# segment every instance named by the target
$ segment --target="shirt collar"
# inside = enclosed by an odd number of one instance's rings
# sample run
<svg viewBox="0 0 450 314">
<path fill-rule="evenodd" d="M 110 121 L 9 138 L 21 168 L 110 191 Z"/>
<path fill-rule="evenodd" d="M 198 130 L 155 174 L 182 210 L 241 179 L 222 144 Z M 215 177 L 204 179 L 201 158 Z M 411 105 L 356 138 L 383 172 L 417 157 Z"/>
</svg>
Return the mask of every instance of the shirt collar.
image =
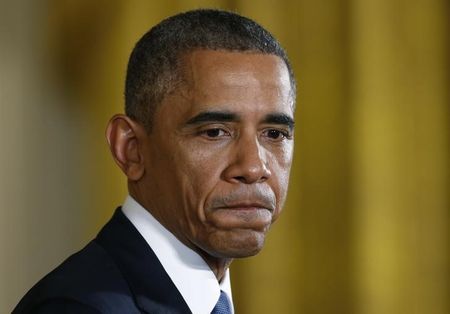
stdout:
<svg viewBox="0 0 450 314">
<path fill-rule="evenodd" d="M 233 308 L 229 271 L 228 268 L 223 279 L 219 284 L 211 269 L 201 257 L 201 256 L 178 240 L 175 236 L 162 225 L 144 208 L 135 200 L 131 196 L 127 196 L 122 208 L 124 214 L 136 228 L 149 245 L 154 252 L 169 276 L 177 288 L 192 312 L 202 314 L 210 314 L 220 297 L 220 290 L 224 291 L 227 295 Z"/>
</svg>

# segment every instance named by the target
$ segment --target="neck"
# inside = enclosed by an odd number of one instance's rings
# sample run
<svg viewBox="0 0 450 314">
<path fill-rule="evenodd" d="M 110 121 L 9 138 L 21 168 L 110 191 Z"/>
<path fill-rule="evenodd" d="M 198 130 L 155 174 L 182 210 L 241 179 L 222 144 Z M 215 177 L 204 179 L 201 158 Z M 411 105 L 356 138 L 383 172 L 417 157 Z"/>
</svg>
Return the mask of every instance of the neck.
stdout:
<svg viewBox="0 0 450 314">
<path fill-rule="evenodd" d="M 225 274 L 233 259 L 231 258 L 226 258 L 216 257 L 209 254 L 205 251 L 198 247 L 181 234 L 175 232 L 176 228 L 170 228 L 170 225 L 164 221 L 163 217 L 157 212 L 148 209 L 153 206 L 149 206 L 145 200 L 144 194 L 140 192 L 136 185 L 128 182 L 128 188 L 130 196 L 131 196 L 148 211 L 152 214 L 153 217 L 157 220 L 168 230 L 183 243 L 202 257 L 202 258 L 210 268 L 213 272 L 220 283 L 225 275 Z"/>
<path fill-rule="evenodd" d="M 225 274 L 230 265 L 233 260 L 232 258 L 219 258 L 211 256 L 205 252 L 198 252 L 198 250 L 196 250 L 208 265 L 211 269 L 215 275 L 219 283 L 220 282 L 222 281 Z"/>
</svg>

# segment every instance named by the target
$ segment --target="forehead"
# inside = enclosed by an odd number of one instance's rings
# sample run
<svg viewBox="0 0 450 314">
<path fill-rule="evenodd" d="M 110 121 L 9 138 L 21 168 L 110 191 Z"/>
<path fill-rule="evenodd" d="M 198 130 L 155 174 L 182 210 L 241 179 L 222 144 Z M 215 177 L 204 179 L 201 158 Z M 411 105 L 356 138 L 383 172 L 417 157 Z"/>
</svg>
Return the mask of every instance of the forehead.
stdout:
<svg viewBox="0 0 450 314">
<path fill-rule="evenodd" d="M 183 58 L 182 67 L 183 75 L 186 85 L 189 98 L 194 98 L 199 105 L 225 105 L 239 108 L 243 107 L 257 109 L 262 107 L 274 109 L 287 106 L 292 110 L 292 103 L 290 79 L 288 70 L 283 60 L 277 56 L 268 54 L 207 50 L 197 50 L 188 54 Z"/>
</svg>

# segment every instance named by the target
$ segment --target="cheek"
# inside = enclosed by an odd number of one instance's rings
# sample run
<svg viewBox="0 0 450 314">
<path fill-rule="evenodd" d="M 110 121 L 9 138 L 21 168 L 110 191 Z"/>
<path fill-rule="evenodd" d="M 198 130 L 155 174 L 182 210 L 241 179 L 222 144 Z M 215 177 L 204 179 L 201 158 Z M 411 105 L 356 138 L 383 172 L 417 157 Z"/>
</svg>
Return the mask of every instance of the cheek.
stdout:
<svg viewBox="0 0 450 314">
<path fill-rule="evenodd" d="M 279 215 L 281 211 L 285 201 L 289 183 L 289 179 L 292 161 L 293 155 L 293 145 L 287 145 L 273 155 L 272 172 L 272 178 L 274 182 L 272 183 L 272 187 L 276 196 L 277 202 L 277 207 L 273 217 L 273 221 L 275 221 Z"/>
<path fill-rule="evenodd" d="M 280 179 L 285 187 L 286 191 L 289 181 L 289 176 L 290 174 L 293 157 L 293 141 L 289 143 L 291 144 L 283 148 L 282 152 L 282 156 L 279 163 L 279 170 L 281 174 L 281 178 Z"/>
<path fill-rule="evenodd" d="M 203 215 L 202 210 L 207 198 L 214 190 L 220 180 L 221 167 L 226 163 L 221 158 L 224 154 L 219 154 L 213 150 L 202 150 L 192 146 L 186 145 L 189 149 L 180 150 L 177 158 L 180 168 L 183 193 L 190 208 L 194 207 Z"/>
</svg>

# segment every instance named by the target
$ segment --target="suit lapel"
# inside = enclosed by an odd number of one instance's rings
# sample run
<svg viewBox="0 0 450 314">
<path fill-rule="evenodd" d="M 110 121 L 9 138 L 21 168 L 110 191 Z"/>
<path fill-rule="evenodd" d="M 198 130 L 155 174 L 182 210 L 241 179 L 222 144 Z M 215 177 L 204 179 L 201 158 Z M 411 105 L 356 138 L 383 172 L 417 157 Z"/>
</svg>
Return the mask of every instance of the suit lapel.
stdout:
<svg viewBox="0 0 450 314">
<path fill-rule="evenodd" d="M 120 208 L 118 208 L 110 221 L 104 227 L 100 232 L 95 240 L 98 243 L 110 254 L 125 278 L 129 285 L 136 303 L 144 312 L 151 313 L 191 313 L 183 298 L 175 286 L 152 250 L 144 239 L 122 212 Z"/>
</svg>

